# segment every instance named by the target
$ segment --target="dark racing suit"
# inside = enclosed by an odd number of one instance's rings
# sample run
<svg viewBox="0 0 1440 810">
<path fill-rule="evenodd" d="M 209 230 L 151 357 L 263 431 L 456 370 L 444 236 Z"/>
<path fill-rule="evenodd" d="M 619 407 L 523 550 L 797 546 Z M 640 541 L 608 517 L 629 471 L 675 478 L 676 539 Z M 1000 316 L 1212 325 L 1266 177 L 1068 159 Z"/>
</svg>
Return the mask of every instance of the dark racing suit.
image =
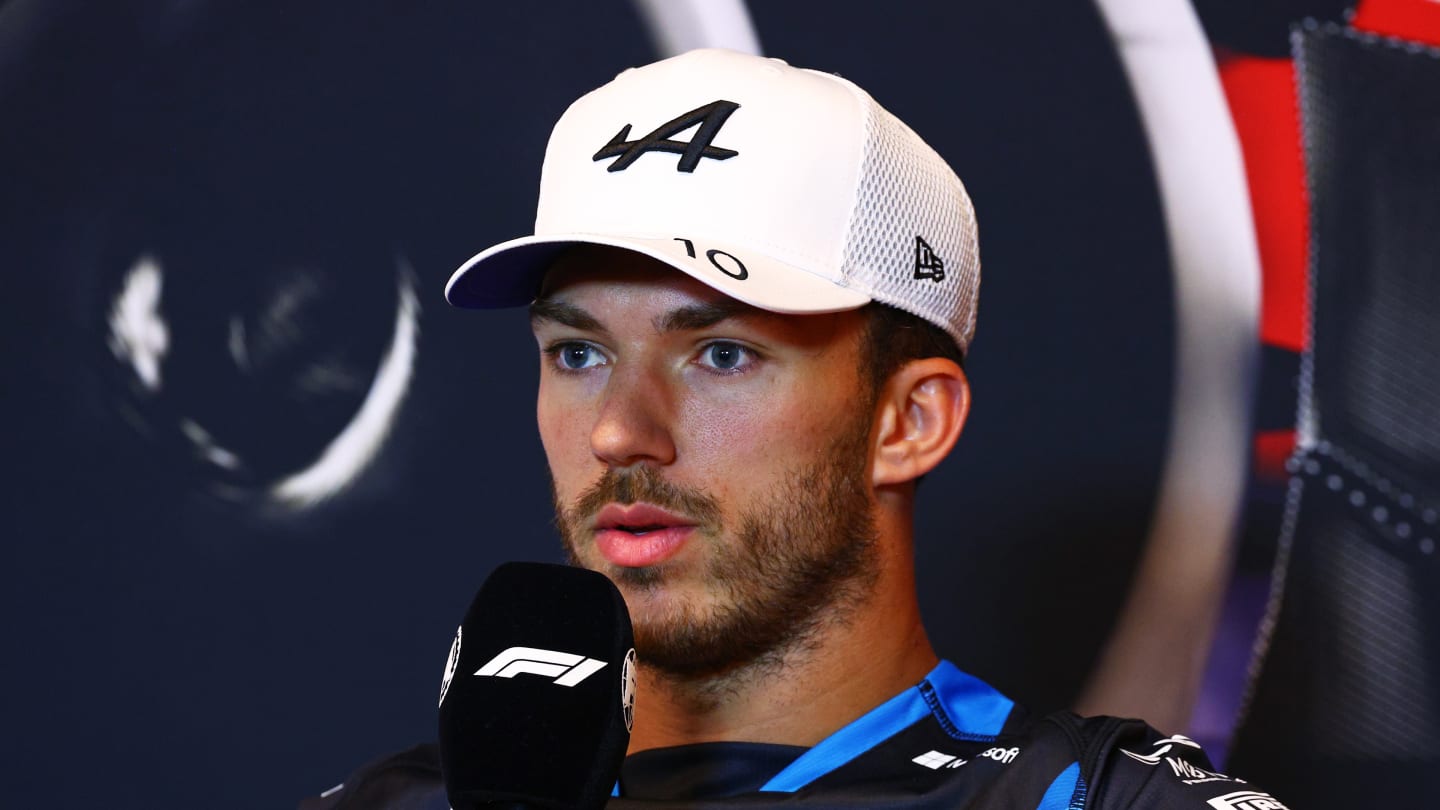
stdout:
<svg viewBox="0 0 1440 810">
<path fill-rule="evenodd" d="M 1141 721 L 1109 717 L 1081 718 L 1067 712 L 1033 718 L 988 685 L 943 662 L 923 680 L 810 748 L 750 743 L 707 743 L 640 752 L 626 758 L 609 808 L 815 808 L 856 808 L 1005 810 L 1099 810 L 1185 808 L 1200 810 L 1286 810 L 1283 804 L 1241 780 L 1215 772 L 1199 745 L 1182 736 L 1165 737 Z M 424 745 L 363 767 L 341 785 L 301 804 L 302 810 L 351 810 L 359 807 L 392 810 L 444 810 L 448 808 L 434 745 Z"/>
</svg>

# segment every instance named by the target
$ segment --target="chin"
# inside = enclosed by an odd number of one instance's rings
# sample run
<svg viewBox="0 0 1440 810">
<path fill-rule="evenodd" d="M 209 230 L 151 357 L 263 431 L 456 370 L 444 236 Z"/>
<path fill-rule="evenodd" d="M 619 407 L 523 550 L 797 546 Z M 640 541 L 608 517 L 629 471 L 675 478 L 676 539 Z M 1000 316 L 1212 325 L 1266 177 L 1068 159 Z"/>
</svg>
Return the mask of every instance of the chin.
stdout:
<svg viewBox="0 0 1440 810">
<path fill-rule="evenodd" d="M 597 553 L 571 556 L 572 563 L 604 575 L 614 583 L 624 598 L 633 624 L 638 627 L 643 624 L 660 629 L 694 622 L 712 613 L 715 597 L 705 582 L 698 582 L 686 571 L 689 567 L 675 560 L 641 568 L 616 566 Z"/>
<path fill-rule="evenodd" d="M 603 571 L 617 586 L 624 597 L 631 615 L 632 622 L 638 625 L 643 623 L 665 625 L 693 622 L 709 614 L 709 607 L 713 599 L 703 585 L 683 582 L 664 566 L 643 569 L 625 568 Z"/>
</svg>

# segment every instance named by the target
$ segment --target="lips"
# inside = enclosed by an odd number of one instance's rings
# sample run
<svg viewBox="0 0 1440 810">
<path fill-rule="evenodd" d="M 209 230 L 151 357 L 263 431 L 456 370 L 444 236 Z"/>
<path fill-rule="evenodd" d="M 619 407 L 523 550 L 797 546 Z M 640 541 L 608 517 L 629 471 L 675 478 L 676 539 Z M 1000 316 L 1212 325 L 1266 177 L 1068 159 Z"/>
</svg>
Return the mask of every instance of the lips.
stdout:
<svg viewBox="0 0 1440 810">
<path fill-rule="evenodd" d="M 696 528 L 690 519 L 648 504 L 640 503 L 625 505 L 612 503 L 601 509 L 595 520 L 595 537 L 598 550 L 610 562 L 616 566 L 638 568 L 656 565 L 675 555 Z"/>
</svg>

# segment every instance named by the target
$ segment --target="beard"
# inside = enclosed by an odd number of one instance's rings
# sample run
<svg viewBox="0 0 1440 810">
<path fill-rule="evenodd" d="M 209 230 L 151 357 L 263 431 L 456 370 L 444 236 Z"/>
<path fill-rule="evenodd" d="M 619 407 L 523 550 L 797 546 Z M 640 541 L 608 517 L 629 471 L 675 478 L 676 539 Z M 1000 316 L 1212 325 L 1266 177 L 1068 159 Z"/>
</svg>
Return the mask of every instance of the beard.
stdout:
<svg viewBox="0 0 1440 810">
<path fill-rule="evenodd" d="M 571 563 L 600 570 L 621 586 L 636 618 L 634 626 L 637 653 L 644 665 L 680 680 L 709 680 L 762 666 L 782 664 L 785 653 L 812 644 L 821 628 L 844 623 L 869 597 L 878 576 L 878 537 L 868 485 L 868 421 L 847 430 L 815 462 L 780 477 L 786 483 L 741 513 L 732 532 L 722 524 L 720 503 L 699 489 L 674 485 L 651 465 L 609 470 L 568 508 L 556 500 L 556 522 Z M 642 501 L 686 515 L 698 524 L 692 541 L 711 542 L 700 579 L 708 604 L 685 598 L 660 600 L 662 592 L 677 573 L 669 563 L 639 569 L 592 563 L 594 547 L 584 543 L 596 512 L 610 502 L 626 504 Z"/>
</svg>

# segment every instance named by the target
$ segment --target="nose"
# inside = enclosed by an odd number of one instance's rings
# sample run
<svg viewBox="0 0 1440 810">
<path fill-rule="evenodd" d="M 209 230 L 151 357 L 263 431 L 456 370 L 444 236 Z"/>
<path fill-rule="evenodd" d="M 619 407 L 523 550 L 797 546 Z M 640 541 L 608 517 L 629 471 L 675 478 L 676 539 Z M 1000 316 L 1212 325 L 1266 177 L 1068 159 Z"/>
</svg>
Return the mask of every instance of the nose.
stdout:
<svg viewBox="0 0 1440 810">
<path fill-rule="evenodd" d="M 662 376 L 637 365 L 617 367 L 610 375 L 590 438 L 593 455 L 611 467 L 626 467 L 641 463 L 667 465 L 675 462 L 676 448 L 670 429 L 670 398 Z"/>
</svg>

